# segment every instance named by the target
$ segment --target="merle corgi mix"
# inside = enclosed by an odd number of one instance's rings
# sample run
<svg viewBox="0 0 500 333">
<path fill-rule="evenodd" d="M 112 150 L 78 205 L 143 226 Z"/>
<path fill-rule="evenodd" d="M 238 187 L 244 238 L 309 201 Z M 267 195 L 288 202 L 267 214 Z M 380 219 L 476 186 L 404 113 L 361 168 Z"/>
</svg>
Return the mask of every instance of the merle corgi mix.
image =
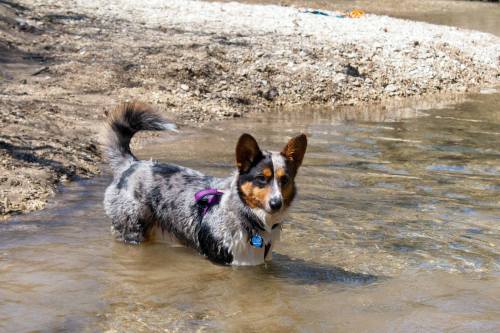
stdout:
<svg viewBox="0 0 500 333">
<path fill-rule="evenodd" d="M 131 243 L 139 243 L 149 238 L 154 230 L 167 234 L 182 244 L 193 248 L 216 263 L 236 265 L 257 265 L 271 259 L 273 248 L 279 239 L 284 215 L 295 197 L 296 189 L 294 181 L 306 151 L 307 141 L 305 134 L 292 138 L 280 153 L 260 149 L 255 139 L 249 134 L 242 134 L 236 146 L 236 172 L 228 178 L 218 178 L 207 176 L 197 171 L 177 165 L 139 160 L 132 154 L 129 144 L 133 135 L 140 130 L 175 130 L 175 126 L 167 122 L 148 107 L 139 103 L 123 103 L 109 115 L 105 150 L 114 174 L 114 179 L 105 192 L 104 204 L 106 213 L 112 220 L 112 230 L 118 239 Z"/>
</svg>

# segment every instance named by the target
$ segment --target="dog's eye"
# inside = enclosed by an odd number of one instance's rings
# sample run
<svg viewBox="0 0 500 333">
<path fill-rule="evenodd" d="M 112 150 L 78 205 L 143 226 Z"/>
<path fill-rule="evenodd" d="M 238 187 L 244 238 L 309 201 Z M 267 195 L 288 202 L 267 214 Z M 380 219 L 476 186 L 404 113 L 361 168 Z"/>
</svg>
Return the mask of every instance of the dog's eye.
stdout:
<svg viewBox="0 0 500 333">
<path fill-rule="evenodd" d="M 262 175 L 257 175 L 255 179 L 257 182 L 258 183 L 263 185 L 267 184 L 267 179 L 266 177 Z"/>
<path fill-rule="evenodd" d="M 285 175 L 286 176 L 282 176 L 280 179 L 281 185 L 284 186 L 288 184 L 290 179 L 289 178 L 289 177 Z"/>
</svg>

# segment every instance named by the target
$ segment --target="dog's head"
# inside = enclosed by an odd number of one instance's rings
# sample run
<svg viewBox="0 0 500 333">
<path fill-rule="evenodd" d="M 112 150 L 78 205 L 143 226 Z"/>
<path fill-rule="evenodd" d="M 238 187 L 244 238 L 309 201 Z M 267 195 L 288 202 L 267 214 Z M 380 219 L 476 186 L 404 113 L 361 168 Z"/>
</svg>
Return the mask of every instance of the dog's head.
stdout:
<svg viewBox="0 0 500 333">
<path fill-rule="evenodd" d="M 273 215 L 282 212 L 289 207 L 295 195 L 295 177 L 304 157 L 307 145 L 307 137 L 303 134 L 290 139 L 281 152 L 262 151 L 259 147 L 255 139 L 249 134 L 243 134 L 239 139 L 236 148 L 236 160 L 239 174 L 238 179 L 238 191 L 241 198 L 244 203 L 251 208 L 261 210 L 267 215 Z"/>
</svg>

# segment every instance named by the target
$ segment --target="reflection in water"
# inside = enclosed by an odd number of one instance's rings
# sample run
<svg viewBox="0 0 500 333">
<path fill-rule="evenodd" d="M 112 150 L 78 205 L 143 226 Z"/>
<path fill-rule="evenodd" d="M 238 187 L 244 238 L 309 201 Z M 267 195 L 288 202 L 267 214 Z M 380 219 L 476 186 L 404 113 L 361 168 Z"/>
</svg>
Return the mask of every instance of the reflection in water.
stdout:
<svg viewBox="0 0 500 333">
<path fill-rule="evenodd" d="M 266 148 L 281 149 L 288 137 L 303 131 L 309 134 L 310 147 L 298 178 L 299 196 L 284 227 L 284 236 L 272 263 L 265 266 L 240 268 L 214 265 L 189 249 L 154 242 L 133 246 L 113 242 L 101 205 L 103 191 L 109 179 L 101 178 L 67 186 L 48 210 L 21 217 L 0 227 L 0 331 L 71 331 L 152 332 L 204 330 L 212 332 L 254 330 L 323 332 L 396 331 L 497 331 L 500 327 L 500 256 L 499 247 L 500 135 L 499 94 L 473 96 L 456 105 L 429 109 L 416 105 L 395 106 L 385 111 L 375 109 L 330 111 L 320 110 L 283 111 L 236 121 L 216 123 L 202 130 L 184 129 L 175 141 L 168 133 L 163 141 L 139 152 L 143 158 L 153 157 L 193 167 L 215 175 L 227 175 L 234 166 L 234 143 L 243 131 L 253 133 Z"/>
</svg>

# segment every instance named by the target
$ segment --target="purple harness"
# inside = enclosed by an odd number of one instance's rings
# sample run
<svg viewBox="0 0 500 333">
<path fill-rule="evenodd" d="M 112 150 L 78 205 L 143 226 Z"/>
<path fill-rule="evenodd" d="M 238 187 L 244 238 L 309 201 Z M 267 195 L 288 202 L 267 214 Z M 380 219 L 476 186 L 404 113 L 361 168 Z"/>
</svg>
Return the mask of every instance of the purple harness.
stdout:
<svg viewBox="0 0 500 333">
<path fill-rule="evenodd" d="M 203 207 L 203 216 L 205 216 L 209 209 L 219 203 L 222 195 L 224 193 L 216 189 L 211 188 L 199 191 L 195 194 L 195 202 Z"/>
</svg>

